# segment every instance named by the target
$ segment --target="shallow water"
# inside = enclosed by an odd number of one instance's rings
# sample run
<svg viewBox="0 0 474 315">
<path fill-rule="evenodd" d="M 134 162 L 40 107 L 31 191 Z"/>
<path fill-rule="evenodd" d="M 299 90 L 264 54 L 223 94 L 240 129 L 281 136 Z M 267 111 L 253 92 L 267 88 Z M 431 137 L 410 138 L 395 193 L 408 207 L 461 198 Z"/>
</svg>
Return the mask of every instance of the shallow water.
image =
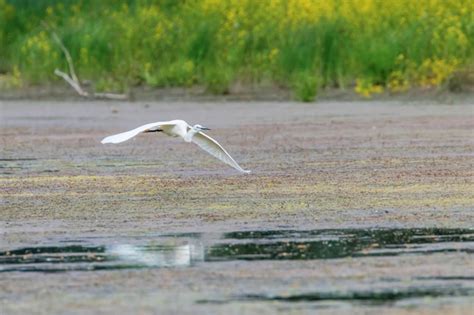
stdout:
<svg viewBox="0 0 474 315">
<path fill-rule="evenodd" d="M 63 239 L 55 242 L 48 240 L 46 245 L 7 249 L 0 252 L 0 272 L 11 274 L 17 272 L 54 273 L 81 272 L 103 272 L 159 268 L 187 268 L 195 266 L 202 268 L 215 269 L 215 264 L 237 261 L 247 264 L 245 269 L 253 269 L 252 265 L 264 260 L 296 261 L 301 260 L 330 260 L 350 257 L 354 260 L 370 257 L 390 257 L 408 255 L 428 256 L 433 254 L 458 252 L 469 255 L 474 253 L 474 229 L 328 229 L 324 230 L 303 230 L 238 231 L 227 233 L 190 233 L 135 236 L 117 238 L 99 237 L 90 237 L 82 239 Z M 368 305 L 399 303 L 403 301 L 416 301 L 411 303 L 425 303 L 430 298 L 469 299 L 474 295 L 474 277 L 462 272 L 458 274 L 445 274 L 437 276 L 414 276 L 409 279 L 381 278 L 366 285 L 326 285 L 312 289 L 287 293 L 269 288 L 263 291 L 253 290 L 235 295 L 212 296 L 194 300 L 200 305 L 272 301 L 290 303 L 318 303 L 318 307 L 333 307 L 341 303 L 352 303 Z"/>
<path fill-rule="evenodd" d="M 142 237 L 124 237 L 119 240 L 106 238 L 93 238 L 77 240 L 63 240 L 59 243 L 42 246 L 5 249 L 0 252 L 0 272 L 56 272 L 175 267 L 180 267 L 213 262 L 243 260 L 251 261 L 266 260 L 293 260 L 332 259 L 350 257 L 410 255 L 426 255 L 442 252 L 457 252 L 474 253 L 474 229 L 376 229 L 370 230 L 352 229 L 310 230 L 306 231 L 284 230 L 260 231 L 240 231 L 221 234 L 215 233 L 195 233 L 160 235 L 146 235 Z"/>
<path fill-rule="evenodd" d="M 406 287 L 399 287 L 368 290 L 328 291 L 322 291 L 283 295 L 257 294 L 250 294 L 221 299 L 211 300 L 198 300 L 197 303 L 204 304 L 220 304 L 234 302 L 268 301 L 287 302 L 342 302 L 361 303 L 371 305 L 394 303 L 401 300 L 408 299 L 451 297 L 464 297 L 474 295 L 474 288 L 457 285 L 434 285 L 430 286 L 424 285 L 413 285 Z"/>
</svg>

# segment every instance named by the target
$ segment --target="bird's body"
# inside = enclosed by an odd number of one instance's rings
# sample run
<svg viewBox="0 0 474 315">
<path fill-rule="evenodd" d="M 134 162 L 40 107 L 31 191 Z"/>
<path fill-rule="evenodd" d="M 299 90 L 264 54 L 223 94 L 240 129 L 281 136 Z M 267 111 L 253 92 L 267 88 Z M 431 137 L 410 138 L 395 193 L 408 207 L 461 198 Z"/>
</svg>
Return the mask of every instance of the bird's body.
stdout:
<svg viewBox="0 0 474 315">
<path fill-rule="evenodd" d="M 169 121 L 173 123 L 169 125 L 162 125 L 161 127 L 161 131 L 165 133 L 166 135 L 174 137 L 181 137 L 184 139 L 190 128 L 190 126 L 183 120 L 175 120 L 173 121 Z"/>
<path fill-rule="evenodd" d="M 114 143 L 114 144 L 126 141 L 136 136 L 141 133 L 158 132 L 162 132 L 173 137 L 181 137 L 186 142 L 194 142 L 204 150 L 210 154 L 241 172 L 245 173 L 249 173 L 250 171 L 242 169 L 238 164 L 222 146 L 215 140 L 202 132 L 202 130 L 210 130 L 200 125 L 191 126 L 183 120 L 172 120 L 170 121 L 158 122 L 146 124 L 129 131 L 110 136 L 103 139 L 100 143 Z"/>
</svg>

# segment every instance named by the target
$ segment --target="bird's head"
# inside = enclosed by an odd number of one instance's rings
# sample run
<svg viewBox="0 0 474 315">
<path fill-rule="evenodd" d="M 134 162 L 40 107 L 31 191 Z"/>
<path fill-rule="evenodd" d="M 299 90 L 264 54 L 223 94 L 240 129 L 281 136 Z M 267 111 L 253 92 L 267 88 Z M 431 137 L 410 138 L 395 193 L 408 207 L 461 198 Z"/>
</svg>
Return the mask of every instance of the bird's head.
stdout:
<svg viewBox="0 0 474 315">
<path fill-rule="evenodd" d="M 211 129 L 198 124 L 197 124 L 192 127 L 192 128 L 198 132 L 200 131 L 207 130 L 211 130 Z"/>
</svg>

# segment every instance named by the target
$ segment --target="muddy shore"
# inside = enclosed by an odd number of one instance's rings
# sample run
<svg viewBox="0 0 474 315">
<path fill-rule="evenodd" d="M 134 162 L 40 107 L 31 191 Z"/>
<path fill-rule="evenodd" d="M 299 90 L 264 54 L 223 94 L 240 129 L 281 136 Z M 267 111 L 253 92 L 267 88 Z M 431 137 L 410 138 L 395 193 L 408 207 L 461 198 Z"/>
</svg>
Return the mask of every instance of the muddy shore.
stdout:
<svg viewBox="0 0 474 315">
<path fill-rule="evenodd" d="M 400 228 L 474 228 L 473 193 L 474 103 L 457 104 L 387 101 L 356 102 L 328 101 L 311 104 L 284 102 L 135 102 L 29 101 L 0 101 L 1 141 L 0 174 L 0 246 L 3 251 L 25 247 L 97 238 L 112 240 L 173 233 L 223 233 L 238 231 Z M 390 275 L 409 281 L 421 273 L 428 276 L 453 275 L 463 276 L 463 285 L 472 286 L 473 271 L 472 254 L 468 252 L 433 253 L 429 258 L 413 255 L 379 259 L 370 257 L 353 260 L 349 257 L 332 260 L 229 262 L 198 265 L 191 268 L 164 268 L 119 271 L 56 273 L 3 273 L 0 282 L 0 302 L 10 315 L 34 308 L 41 313 L 78 313 L 95 310 L 99 313 L 174 313 L 223 313 L 258 312 L 262 314 L 285 313 L 312 313 L 315 305 L 307 301 L 300 303 L 244 300 L 227 303 L 204 303 L 245 293 L 265 292 L 271 286 L 273 296 L 288 292 L 306 292 L 322 287 L 330 289 L 359 289 Z M 127 130 L 148 122 L 177 118 L 213 128 L 209 134 L 219 141 L 250 174 L 242 175 L 204 153 L 198 147 L 158 134 L 145 135 L 119 145 L 101 145 L 100 140 L 105 136 Z M 467 314 L 473 305 L 469 298 L 446 297 L 409 306 L 368 305 L 321 307 L 322 313 L 386 313 Z"/>
</svg>

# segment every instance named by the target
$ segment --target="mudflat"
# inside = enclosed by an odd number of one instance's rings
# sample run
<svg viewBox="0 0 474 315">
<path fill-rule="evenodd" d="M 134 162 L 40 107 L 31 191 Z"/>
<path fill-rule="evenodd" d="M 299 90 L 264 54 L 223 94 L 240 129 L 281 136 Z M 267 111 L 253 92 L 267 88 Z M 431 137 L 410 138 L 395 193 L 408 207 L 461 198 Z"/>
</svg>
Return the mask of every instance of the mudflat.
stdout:
<svg viewBox="0 0 474 315">
<path fill-rule="evenodd" d="M 228 314 L 321 313 L 466 314 L 472 311 L 474 288 L 474 197 L 473 192 L 474 105 L 468 102 L 459 103 L 379 101 L 355 102 L 325 101 L 313 104 L 285 102 L 148 102 L 16 101 L 0 101 L 1 126 L 0 189 L 0 302 L 5 314 L 20 314 L 33 309 L 42 314 L 61 313 L 131 313 Z M 152 121 L 179 119 L 213 128 L 208 134 L 218 140 L 241 165 L 253 173 L 243 175 L 208 155 L 196 146 L 158 133 L 145 134 L 119 145 L 101 145 L 102 138 Z"/>
</svg>

